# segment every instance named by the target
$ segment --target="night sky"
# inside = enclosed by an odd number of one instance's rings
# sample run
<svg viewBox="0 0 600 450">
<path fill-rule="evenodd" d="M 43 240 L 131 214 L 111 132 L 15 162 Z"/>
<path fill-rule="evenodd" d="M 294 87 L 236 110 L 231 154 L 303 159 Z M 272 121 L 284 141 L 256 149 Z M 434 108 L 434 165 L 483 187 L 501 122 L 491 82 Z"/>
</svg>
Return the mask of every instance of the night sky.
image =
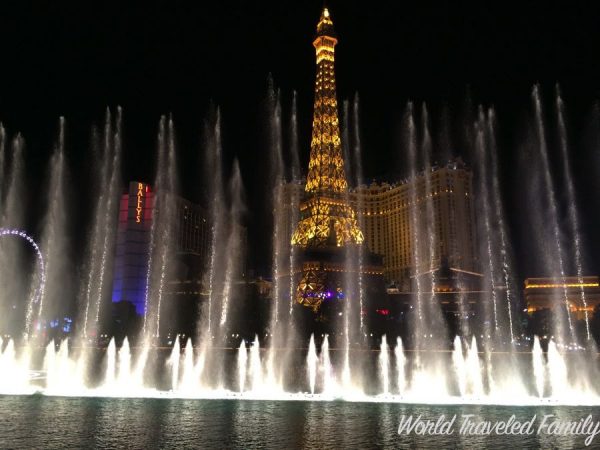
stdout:
<svg viewBox="0 0 600 450">
<path fill-rule="evenodd" d="M 157 124 L 161 114 L 173 113 L 177 132 L 183 196 L 202 201 L 197 175 L 201 172 L 202 125 L 212 101 L 221 107 L 227 160 L 240 159 L 249 211 L 247 217 L 253 253 L 251 265 L 264 272 L 270 258 L 259 250 L 270 235 L 264 232 L 266 221 L 258 216 L 265 183 L 261 160 L 267 158 L 265 108 L 269 73 L 282 91 L 284 119 L 288 116 L 293 89 L 298 92 L 302 164 L 307 167 L 315 70 L 312 40 L 322 1 L 296 1 L 166 2 L 148 1 L 136 6 L 107 2 L 14 2 L 3 6 L 0 16 L 0 39 L 3 63 L 0 72 L 0 119 L 11 134 L 23 132 L 27 145 L 28 184 L 31 198 L 40 189 L 57 130 L 58 116 L 67 117 L 67 150 L 71 172 L 70 186 L 75 193 L 85 188 L 84 170 L 89 164 L 90 126 L 102 123 L 105 107 L 123 106 L 125 163 L 123 180 L 153 181 Z M 360 93 L 365 177 L 398 178 L 403 174 L 399 124 L 407 100 L 426 101 L 431 114 L 434 138 L 440 135 L 444 123 L 449 123 L 448 151 L 468 158 L 461 137 L 468 98 L 473 104 L 496 105 L 499 119 L 503 186 L 519 259 L 521 276 L 533 275 L 527 261 L 527 237 L 517 235 L 523 207 L 520 179 L 513 165 L 518 162 L 524 121 L 531 108 L 531 87 L 538 81 L 549 104 L 556 81 L 560 83 L 568 110 L 579 202 L 584 205 L 582 219 L 588 246 L 589 270 L 599 274 L 600 265 L 591 258 L 600 251 L 600 240 L 597 236 L 598 178 L 600 161 L 591 142 L 597 137 L 598 119 L 591 113 L 600 94 L 600 28 L 593 2 L 525 2 L 517 7 L 501 2 L 464 6 L 456 2 L 357 2 L 327 1 L 340 40 L 335 52 L 339 102 Z M 74 212 L 73 223 L 84 220 Z"/>
</svg>

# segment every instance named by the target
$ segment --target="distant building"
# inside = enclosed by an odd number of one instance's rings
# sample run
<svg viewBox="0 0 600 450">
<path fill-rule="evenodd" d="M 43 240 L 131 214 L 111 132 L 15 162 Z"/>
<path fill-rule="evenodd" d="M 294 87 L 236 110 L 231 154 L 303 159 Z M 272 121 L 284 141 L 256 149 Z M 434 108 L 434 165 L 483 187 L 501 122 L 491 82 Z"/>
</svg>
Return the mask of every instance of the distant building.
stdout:
<svg viewBox="0 0 600 450">
<path fill-rule="evenodd" d="M 472 173 L 459 159 L 444 166 L 432 168 L 430 175 L 430 194 L 435 233 L 433 262 L 424 257 L 419 268 L 415 267 L 415 257 L 413 223 L 413 205 L 411 201 L 413 187 L 416 182 L 417 212 L 417 223 L 423 223 L 427 216 L 425 197 L 425 173 L 420 173 L 415 179 L 392 184 L 375 182 L 350 190 L 348 194 L 351 205 L 355 208 L 358 218 L 358 223 L 364 235 L 365 242 L 370 251 L 383 256 L 383 268 L 386 281 L 398 291 L 411 292 L 415 274 L 423 274 L 446 267 L 453 273 L 473 273 L 478 280 L 482 277 L 477 272 L 476 224 L 474 216 L 472 181 Z M 292 182 L 280 186 L 283 206 L 283 229 L 286 236 L 291 235 L 299 213 L 295 211 L 304 191 L 304 185 L 300 182 Z M 421 255 L 428 255 L 429 236 L 424 228 L 420 233 Z"/>
<path fill-rule="evenodd" d="M 600 304 L 600 281 L 598 276 L 585 276 L 585 277 L 547 278 L 526 278 L 524 285 L 524 296 L 527 307 L 527 311 L 529 315 L 545 310 L 551 311 L 556 304 L 564 304 L 565 298 L 568 303 L 570 312 L 576 319 L 581 320 L 585 318 L 585 311 L 588 310 L 588 317 L 591 317 L 595 308 Z"/>
<path fill-rule="evenodd" d="M 384 275 L 388 283 L 394 283 L 402 290 L 410 289 L 410 278 L 416 273 L 424 273 L 441 267 L 443 261 L 451 268 L 475 273 L 477 267 L 475 225 L 473 203 L 472 172 L 458 159 L 441 167 L 432 167 L 430 175 L 430 190 L 426 193 L 426 176 L 422 172 L 414 179 L 395 184 L 375 183 L 355 189 L 350 194 L 359 216 L 359 221 L 365 235 L 365 240 L 370 250 L 383 256 Z M 415 254 L 415 241 L 413 227 L 414 208 L 417 208 L 416 214 L 418 222 L 423 229 L 419 230 L 420 255 L 428 255 L 428 247 L 431 241 L 424 224 L 427 218 L 427 195 L 431 199 L 430 203 L 434 222 L 432 229 L 434 233 L 434 253 L 432 258 L 425 257 L 420 262 L 420 267 L 416 267 Z M 413 205 L 413 196 L 418 200 Z"/>
<path fill-rule="evenodd" d="M 112 302 L 128 301 L 134 304 L 138 314 L 143 314 L 144 310 L 145 289 L 148 266 L 148 256 L 154 206 L 154 194 L 151 190 L 149 185 L 139 182 L 130 182 L 128 193 L 122 195 L 120 203 L 115 260 L 115 267 L 112 298 Z"/>
<path fill-rule="evenodd" d="M 154 205 L 155 195 L 148 183 L 130 182 L 128 192 L 122 195 L 120 203 L 115 261 L 115 267 L 112 298 L 112 302 L 128 301 L 135 305 L 136 314 L 144 314 L 147 275 L 152 224 L 155 214 Z M 204 209 L 182 198 L 173 196 L 172 200 L 175 204 L 175 218 L 177 265 L 176 271 L 178 280 L 200 280 L 210 251 L 210 228 L 207 215 Z M 195 293 L 200 291 L 195 288 L 186 291 Z"/>
</svg>

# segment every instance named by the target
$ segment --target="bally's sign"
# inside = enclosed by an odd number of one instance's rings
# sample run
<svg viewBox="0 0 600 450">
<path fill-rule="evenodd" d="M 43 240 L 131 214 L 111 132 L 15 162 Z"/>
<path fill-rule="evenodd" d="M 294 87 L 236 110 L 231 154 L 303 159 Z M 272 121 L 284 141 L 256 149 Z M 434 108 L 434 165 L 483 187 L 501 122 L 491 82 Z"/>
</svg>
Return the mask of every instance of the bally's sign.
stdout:
<svg viewBox="0 0 600 450">
<path fill-rule="evenodd" d="M 144 200 L 144 192 L 145 192 L 143 183 L 138 183 L 137 194 L 137 200 L 135 212 L 136 212 L 136 223 L 141 223 L 142 221 L 143 204 Z"/>
</svg>

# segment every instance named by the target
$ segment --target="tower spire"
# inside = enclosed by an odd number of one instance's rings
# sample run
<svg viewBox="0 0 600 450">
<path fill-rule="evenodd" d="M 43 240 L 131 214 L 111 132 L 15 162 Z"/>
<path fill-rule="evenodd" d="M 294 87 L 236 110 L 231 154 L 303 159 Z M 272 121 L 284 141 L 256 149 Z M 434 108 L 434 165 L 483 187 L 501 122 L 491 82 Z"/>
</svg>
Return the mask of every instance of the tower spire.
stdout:
<svg viewBox="0 0 600 450">
<path fill-rule="evenodd" d="M 345 178 L 344 165 L 341 148 L 334 68 L 334 58 L 335 46 L 338 42 L 329 11 L 324 7 L 317 25 L 317 32 L 313 43 L 316 53 L 317 74 L 315 84 L 315 94 L 309 171 L 305 188 L 306 192 L 325 192 L 330 191 L 343 194 L 347 189 L 347 182 Z"/>
<path fill-rule="evenodd" d="M 317 25 L 317 36 L 328 36 L 332 38 L 336 37 L 334 29 L 332 20 L 328 9 L 326 5 L 324 4 L 320 19 Z"/>
<path fill-rule="evenodd" d="M 340 135 L 334 68 L 335 47 L 338 42 L 329 10 L 324 6 L 317 27 L 313 44 L 316 54 L 316 77 L 310 158 L 304 198 L 300 205 L 300 219 L 292 238 L 292 244 L 306 248 L 334 248 L 362 244 L 364 238 L 356 219 L 356 214 L 348 200 L 348 185 L 345 174 Z M 297 289 L 297 301 L 316 310 L 322 301 L 325 290 L 327 276 L 323 262 L 313 261 L 304 264 L 302 277 Z"/>
</svg>

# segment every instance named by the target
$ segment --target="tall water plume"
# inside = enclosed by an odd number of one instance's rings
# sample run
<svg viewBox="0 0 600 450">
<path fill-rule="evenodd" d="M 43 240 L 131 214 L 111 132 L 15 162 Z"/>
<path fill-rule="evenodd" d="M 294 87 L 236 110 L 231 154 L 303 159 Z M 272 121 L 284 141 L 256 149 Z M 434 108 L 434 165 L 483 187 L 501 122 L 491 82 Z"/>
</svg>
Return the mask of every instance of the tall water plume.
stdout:
<svg viewBox="0 0 600 450">
<path fill-rule="evenodd" d="M 342 371 L 342 383 L 346 388 L 350 388 L 351 382 L 350 349 L 351 343 L 354 339 L 355 331 L 359 332 L 363 330 L 356 330 L 351 324 L 353 316 L 353 304 L 355 304 L 356 292 L 355 285 L 357 266 L 354 256 L 353 249 L 349 246 L 345 246 L 345 255 L 343 285 L 344 300 L 341 324 L 343 331 L 343 339 L 344 357 Z M 345 167 L 346 177 L 350 184 L 353 180 L 352 167 L 350 155 L 350 136 L 349 101 L 345 100 L 342 108 L 341 125 L 343 157 L 345 162 Z M 350 191 L 345 194 L 345 202 L 350 203 Z"/>
<path fill-rule="evenodd" d="M 364 341 L 365 327 L 363 315 L 365 298 L 363 273 L 366 244 L 353 246 L 347 246 L 345 259 L 343 328 L 344 332 L 344 358 L 342 374 L 342 383 L 345 388 L 351 388 L 352 381 L 350 358 L 351 347 Z M 343 143 L 346 172 L 349 184 L 355 190 L 346 194 L 346 201 L 356 209 L 359 229 L 364 232 L 365 228 L 365 221 L 362 212 L 364 208 L 364 197 L 359 188 L 363 182 L 358 93 L 356 94 L 350 109 L 350 103 L 346 100 L 343 105 Z M 354 365 L 360 361 L 354 360 Z"/>
<path fill-rule="evenodd" d="M 208 298 L 200 316 L 198 326 L 199 338 L 205 344 L 213 340 L 214 325 L 217 321 L 218 301 L 217 292 L 222 283 L 223 260 L 224 254 L 220 249 L 225 238 L 226 210 L 225 205 L 223 184 L 222 161 L 221 126 L 220 112 L 217 108 L 204 125 L 205 159 L 203 165 L 205 169 L 203 174 L 208 183 L 207 187 L 209 211 L 211 226 L 211 251 L 208 266 L 208 276 L 206 282 L 208 290 Z"/>
<path fill-rule="evenodd" d="M 423 103 L 421 111 L 421 155 L 423 159 L 424 189 L 422 200 L 424 204 L 424 216 L 426 219 L 426 234 L 427 232 L 426 245 L 427 263 L 425 273 L 431 270 L 435 267 L 438 257 L 438 243 L 436 237 L 436 231 L 437 223 L 435 215 L 431 171 L 432 173 L 432 145 L 430 131 L 429 117 L 426 105 Z M 433 295 L 435 287 L 435 274 L 432 272 L 430 279 L 431 287 L 428 287 Z M 434 300 L 430 298 L 430 303 Z"/>
<path fill-rule="evenodd" d="M 243 275 L 243 262 L 245 258 L 244 237 L 244 229 L 242 223 L 242 216 L 245 212 L 243 183 L 238 161 L 236 158 L 233 163 L 232 172 L 229 184 L 229 193 L 230 203 L 228 219 L 228 232 L 226 248 L 225 275 L 223 283 L 221 298 L 222 298 L 219 322 L 220 329 L 224 337 L 229 330 L 229 314 L 232 307 L 231 303 L 233 296 L 237 293 L 235 289 L 236 285 L 240 282 Z"/>
<path fill-rule="evenodd" d="M 280 93 L 270 82 L 268 98 L 269 148 L 269 180 L 267 196 L 269 202 L 272 206 L 273 227 L 272 242 L 272 274 L 271 306 L 269 326 L 270 342 L 267 359 L 267 376 L 271 383 L 276 383 L 279 376 L 280 367 L 275 367 L 277 347 L 282 345 L 284 327 L 287 323 L 282 322 L 287 304 L 288 283 L 284 283 L 284 274 L 289 270 L 287 266 L 290 260 L 289 252 L 291 247 L 289 238 L 286 234 L 285 226 L 286 216 L 289 213 L 285 198 L 285 178 L 283 157 L 281 104 Z"/>
<path fill-rule="evenodd" d="M 159 123 L 158 140 L 158 157 L 156 174 L 154 186 L 154 199 L 150 237 L 149 256 L 146 284 L 145 310 L 143 328 L 143 335 L 146 340 L 152 337 L 156 338 L 160 337 L 162 304 L 169 267 L 173 255 L 175 242 L 173 218 L 175 214 L 174 198 L 177 194 L 177 176 L 173 119 L 162 116 Z"/>
<path fill-rule="evenodd" d="M 100 137 L 94 127 L 92 131 L 91 143 L 94 162 L 94 167 L 99 166 L 101 170 L 95 170 L 91 177 L 96 177 L 91 181 L 97 186 L 94 190 L 98 192 L 92 224 L 92 229 L 88 239 L 86 252 L 87 260 L 84 265 L 87 271 L 87 275 L 81 284 L 80 291 L 80 300 L 83 304 L 79 311 L 79 319 L 83 324 L 79 330 L 82 339 L 87 339 L 88 333 L 88 324 L 93 293 L 96 291 L 95 286 L 97 278 L 97 269 L 99 261 L 99 255 L 102 244 L 102 233 L 104 228 L 101 226 L 99 218 L 100 212 L 105 204 L 106 190 L 102 188 L 108 184 L 109 170 L 106 154 L 109 152 L 107 136 L 110 136 L 112 123 L 110 109 L 106 109 L 103 133 Z M 102 143 L 98 142 L 102 139 Z"/>
<path fill-rule="evenodd" d="M 577 210 L 577 203 L 570 162 L 567 130 L 565 122 L 565 107 L 561 95 L 559 86 L 557 84 L 556 89 L 556 105 L 561 157 L 564 174 L 564 179 L 567 199 L 570 237 L 573 243 L 573 257 L 579 285 L 583 285 L 583 261 L 581 237 L 579 221 Z M 588 304 L 584 288 L 580 288 L 580 297 L 584 311 L 586 338 L 589 341 L 591 337 L 588 310 Z"/>
<path fill-rule="evenodd" d="M 355 173 L 354 182 L 357 186 L 363 182 L 363 175 L 362 152 L 360 128 L 360 105 L 359 94 L 355 93 L 352 104 L 352 140 L 353 160 Z"/>
<path fill-rule="evenodd" d="M 297 223 L 300 216 L 299 211 L 300 189 L 293 189 L 293 187 L 301 188 L 301 174 L 299 148 L 297 105 L 297 94 L 294 90 L 292 101 L 289 125 L 289 149 L 291 165 L 291 179 L 292 195 L 290 195 L 289 215 L 288 219 L 291 224 Z M 288 308 L 290 324 L 293 325 L 292 317 L 293 307 L 295 300 L 296 283 L 294 275 L 298 269 L 297 252 L 297 247 L 289 245 L 289 264 L 288 266 L 290 275 L 289 280 L 289 310 Z M 292 227 L 288 227 L 291 229 L 286 230 L 286 238 L 288 242 L 291 242 Z"/>
<path fill-rule="evenodd" d="M 436 286 L 436 273 L 439 253 L 435 236 L 438 224 L 434 212 L 431 172 L 431 140 L 429 132 L 429 121 L 425 105 L 423 105 L 421 120 L 421 141 L 419 146 L 414 118 L 413 105 L 409 101 L 403 120 L 403 132 L 407 150 L 408 174 L 410 181 L 408 195 L 409 214 L 413 264 L 414 270 L 412 274 L 413 292 L 411 309 L 416 310 L 410 322 L 411 345 L 417 351 L 413 354 L 410 390 L 421 391 L 428 379 L 442 386 L 446 384 L 443 361 L 434 350 L 445 348 L 446 331 L 441 310 L 435 290 Z M 420 153 L 425 168 L 421 175 L 418 171 Z"/>
<path fill-rule="evenodd" d="M 498 150 L 496 138 L 496 117 L 494 109 L 490 108 L 488 111 L 487 124 L 489 152 L 491 160 L 491 173 L 492 199 L 499 239 L 499 252 L 501 268 L 501 278 L 505 293 L 506 307 L 506 315 L 508 319 L 510 338 L 510 343 L 515 344 L 516 324 L 513 315 L 518 314 L 517 303 L 518 299 L 516 294 L 515 279 L 513 271 L 512 252 L 508 228 L 506 221 L 499 180 L 500 176 L 498 164 Z"/>
<path fill-rule="evenodd" d="M 92 228 L 88 242 L 86 267 L 88 272 L 82 279 L 81 300 L 83 304 L 80 310 L 80 322 L 83 324 L 79 331 L 81 339 L 87 339 L 92 334 L 97 333 L 101 307 L 108 291 L 109 277 L 107 276 L 114 251 L 115 230 L 117 226 L 118 197 L 121 179 L 120 175 L 121 159 L 121 109 L 118 108 L 113 131 L 112 117 L 109 108 L 106 112 L 105 122 L 97 157 L 100 170 L 96 172 L 95 182 L 98 194 L 93 215 Z"/>
<path fill-rule="evenodd" d="M 108 280 L 106 275 L 114 255 L 114 245 L 116 234 L 118 216 L 119 198 L 119 194 L 121 179 L 121 156 L 122 148 L 121 139 L 122 111 L 120 107 L 117 107 L 117 115 L 115 120 L 116 124 L 113 136 L 108 137 L 112 140 L 112 156 L 110 159 L 110 177 L 107 179 L 108 183 L 108 195 L 106 199 L 104 214 L 101 218 L 106 228 L 102 242 L 98 282 L 96 296 L 95 311 L 95 322 L 98 323 L 100 314 L 101 307 L 106 291 L 110 287 L 106 285 Z M 110 156 L 105 153 L 105 157 Z"/>
<path fill-rule="evenodd" d="M 496 250 L 493 240 L 495 232 L 492 228 L 492 207 L 490 199 L 489 186 L 488 164 L 486 140 L 486 134 L 487 128 L 483 110 L 480 106 L 477 121 L 475 125 L 475 144 L 478 173 L 479 210 L 481 211 L 480 218 L 480 235 L 482 239 L 482 253 L 481 257 L 485 284 L 484 290 L 489 293 L 490 298 L 483 301 L 483 335 L 486 342 L 499 332 L 498 315 L 498 290 L 496 284 L 497 279 Z"/>
<path fill-rule="evenodd" d="M 519 360 L 512 351 L 515 350 L 515 322 L 512 315 L 517 312 L 511 257 L 511 251 L 500 191 L 497 148 L 495 134 L 495 117 L 492 108 L 486 113 L 481 105 L 478 110 L 478 115 L 473 127 L 476 193 L 476 222 L 480 246 L 479 251 L 480 269 L 483 275 L 481 282 L 481 299 L 477 313 L 479 318 L 476 329 L 477 335 L 482 337 L 479 343 L 483 350 L 487 387 L 498 395 L 524 389 L 518 368 Z M 507 348 L 511 351 L 503 360 L 496 359 L 492 351 Z M 473 342 L 469 354 L 475 359 L 477 343 Z M 512 384 L 508 387 L 508 378 Z"/>
<path fill-rule="evenodd" d="M 355 93 L 352 111 L 352 127 L 353 131 L 352 136 L 353 159 L 355 167 L 355 173 L 354 186 L 358 187 L 364 182 L 364 178 L 362 160 L 362 148 L 360 130 L 360 117 L 359 113 L 360 107 L 358 93 Z M 359 307 L 358 312 L 358 319 L 360 327 L 360 335 L 363 335 L 365 326 L 362 313 L 364 309 L 365 295 L 363 274 L 364 262 L 365 258 L 366 244 L 364 244 L 358 248 L 358 268 L 357 287 L 358 303 Z M 364 232 L 366 228 L 364 214 L 359 213 L 357 219 L 360 230 Z M 364 211 L 364 196 L 357 195 L 357 211 Z"/>
<path fill-rule="evenodd" d="M 425 332 L 424 336 L 434 348 L 440 348 L 445 339 L 445 325 L 436 292 L 437 286 L 437 270 L 441 266 L 439 234 L 437 230 L 440 228 L 440 217 L 436 216 L 434 202 L 439 202 L 438 189 L 433 185 L 432 178 L 433 163 L 432 158 L 432 147 L 429 118 L 426 105 L 423 104 L 421 114 L 422 124 L 421 147 L 421 153 L 423 158 L 424 172 L 424 179 L 421 204 L 421 217 L 427 221 L 415 231 L 420 234 L 424 229 L 427 236 L 424 240 L 424 250 L 426 258 L 422 267 L 417 266 L 417 270 L 422 273 L 416 273 L 416 277 L 425 276 L 428 299 L 425 303 L 429 333 Z"/>
<path fill-rule="evenodd" d="M 25 187 L 23 182 L 25 177 L 24 148 L 24 140 L 19 132 L 11 141 L 10 150 L 11 150 L 10 159 L 6 160 L 5 153 L 5 135 L 0 136 L 2 151 L 2 164 L 5 166 L 3 170 L 1 183 L 4 187 L 0 201 L 0 226 L 7 227 L 21 228 L 24 223 L 24 216 L 25 210 L 23 203 L 25 196 Z M 5 131 L 2 129 L 2 135 Z"/>
<path fill-rule="evenodd" d="M 59 134 L 49 165 L 50 172 L 49 177 L 47 202 L 42 231 L 41 246 L 45 262 L 46 278 L 46 287 L 39 299 L 38 304 L 34 306 L 34 298 L 30 299 L 27 309 L 25 335 L 30 336 L 36 334 L 32 326 L 42 327 L 43 321 L 65 312 L 63 308 L 67 305 L 61 305 L 70 293 L 70 271 L 68 266 L 69 252 L 67 237 L 68 233 L 66 190 L 67 171 L 65 157 L 65 120 L 61 117 L 59 123 Z M 37 289 L 37 280 L 32 280 L 35 285 L 31 287 L 31 293 Z"/>
<path fill-rule="evenodd" d="M 222 295 L 227 254 L 226 244 L 228 237 L 227 227 L 228 223 L 228 212 L 226 208 L 222 161 L 221 122 L 220 111 L 216 108 L 211 108 L 208 119 L 204 123 L 204 139 L 203 177 L 206 181 L 207 202 L 209 206 L 210 238 L 210 253 L 207 263 L 207 272 L 203 279 L 203 288 L 209 293 L 201 308 L 196 327 L 196 337 L 200 344 L 197 366 L 202 385 L 218 385 L 222 362 L 221 356 L 215 351 L 210 350 L 216 345 L 220 347 L 223 334 L 220 326 Z"/>
<path fill-rule="evenodd" d="M 423 264 L 424 258 L 423 252 L 422 237 L 420 232 L 419 195 L 419 190 L 416 181 L 418 173 L 417 150 L 417 139 L 413 111 L 413 105 L 410 101 L 407 105 L 403 120 L 405 146 L 408 151 L 408 174 L 409 180 L 414 181 L 409 184 L 410 223 L 412 250 L 412 265 L 415 269 L 414 274 L 414 281 L 416 292 L 415 304 L 416 314 L 416 319 L 411 322 L 413 327 L 411 334 L 414 341 L 413 344 L 417 349 L 421 347 L 422 339 L 427 330 L 427 324 L 425 316 L 424 308 L 422 280 L 420 276 L 416 276 Z"/>
<path fill-rule="evenodd" d="M 520 368 L 520 359 L 514 350 L 518 350 L 516 337 L 520 330 L 519 321 L 515 319 L 520 314 L 513 270 L 512 251 L 499 182 L 500 176 L 498 164 L 498 149 L 496 139 L 496 116 L 493 108 L 489 108 L 485 117 L 481 116 L 474 130 L 476 138 L 475 148 L 480 180 L 484 185 L 479 187 L 479 197 L 484 199 L 485 205 L 477 216 L 481 223 L 480 229 L 488 230 L 482 235 L 481 243 L 487 251 L 481 253 L 488 256 L 482 259 L 486 284 L 482 289 L 490 294 L 495 304 L 494 333 L 491 337 L 491 346 L 484 346 L 487 379 L 490 392 L 500 397 L 508 395 L 526 394 L 526 389 Z M 507 341 L 509 352 L 504 359 L 497 358 L 490 351 L 506 348 Z M 484 313 L 490 318 L 490 308 L 484 308 Z M 487 298 L 483 297 L 487 304 Z"/>
<path fill-rule="evenodd" d="M 237 301 L 244 275 L 245 247 L 245 229 L 242 223 L 242 217 L 245 212 L 243 184 L 237 158 L 233 163 L 227 194 L 229 208 L 225 210 L 225 200 L 222 186 L 218 183 L 221 179 L 221 173 L 214 174 L 212 193 L 216 203 L 212 205 L 213 229 L 213 243 L 211 261 L 209 287 L 210 317 L 205 318 L 212 324 L 210 333 L 201 329 L 201 345 L 199 361 L 203 366 L 203 371 L 198 371 L 203 384 L 216 384 L 221 389 L 225 373 L 225 359 L 221 348 L 228 346 L 231 332 L 241 319 L 241 303 Z M 213 143 L 211 164 L 220 169 L 221 165 L 220 154 L 220 140 L 216 139 Z"/>
<path fill-rule="evenodd" d="M 538 84 L 532 90 L 532 99 L 534 108 L 537 143 L 537 150 L 541 166 L 542 179 L 541 196 L 546 199 L 543 207 L 547 208 L 548 232 L 550 234 L 544 255 L 545 268 L 550 271 L 550 275 L 557 278 L 565 286 L 561 296 L 554 299 L 555 303 L 554 313 L 555 317 L 554 324 L 558 340 L 562 345 L 567 336 L 573 343 L 576 339 L 568 299 L 568 295 L 565 280 L 566 273 L 565 258 L 559 219 L 555 189 L 550 167 L 545 131 L 543 110 Z M 533 211 L 534 215 L 543 211 Z"/>
<path fill-rule="evenodd" d="M 343 291 L 345 295 L 341 321 L 337 318 L 340 323 L 336 324 L 335 328 L 341 328 L 343 336 L 344 359 L 342 367 L 342 384 L 347 387 L 350 387 L 352 378 L 350 364 L 350 342 L 354 340 L 355 331 L 361 331 L 351 325 L 353 313 L 352 313 L 354 301 L 356 296 L 355 282 L 357 269 L 353 255 L 353 249 L 349 246 L 345 246 L 344 264 Z M 341 135 L 343 156 L 345 161 L 344 168 L 350 189 L 353 182 L 352 164 L 350 162 L 350 116 L 348 99 L 342 103 L 341 126 Z M 350 204 L 350 192 L 348 191 L 344 196 L 344 201 Z"/>
<path fill-rule="evenodd" d="M 352 159 L 354 167 L 354 176 L 351 182 L 356 189 L 363 184 L 364 178 L 362 160 L 362 147 L 360 129 L 360 106 L 358 93 L 355 93 L 352 104 L 351 125 L 351 137 Z M 358 275 L 355 279 L 356 284 L 355 289 L 355 297 L 354 302 L 358 304 L 358 309 L 354 312 L 353 319 L 358 322 L 351 325 L 358 326 L 361 337 L 363 335 L 365 326 L 362 312 L 364 309 L 365 298 L 363 274 L 366 246 L 366 243 L 357 248 L 357 269 Z M 361 195 L 356 195 L 356 210 L 360 212 L 364 211 L 364 197 Z M 364 214 L 358 213 L 357 218 L 359 229 L 365 232 L 365 219 Z"/>
<path fill-rule="evenodd" d="M 25 221 L 25 190 L 24 183 L 25 175 L 24 152 L 24 141 L 19 133 L 12 139 L 9 147 L 6 146 L 6 138 L 4 129 L 0 127 L 0 157 L 3 168 L 1 173 L 0 186 L 0 228 L 22 229 Z M 29 269 L 24 270 L 25 266 L 25 256 L 22 242 L 9 237 L 0 240 L 0 284 L 2 288 L 0 295 L 0 307 L 3 311 L 0 321 L 0 329 L 5 328 L 15 334 L 17 323 L 20 328 L 23 320 L 23 312 L 18 304 L 18 299 L 26 297 L 27 283 L 23 273 L 30 273 Z M 10 155 L 5 154 L 10 148 Z"/>
<path fill-rule="evenodd" d="M 293 93 L 289 126 L 289 133 L 291 169 L 291 181 L 299 181 L 301 178 L 301 170 L 299 150 L 298 133 L 298 124 L 297 101 L 297 93 L 295 90 Z"/>
<path fill-rule="evenodd" d="M 281 102 L 279 91 L 270 85 L 269 100 L 269 145 L 270 151 L 269 178 L 272 184 L 269 188 L 268 195 L 273 206 L 272 272 L 273 292 L 273 302 L 271 312 L 271 333 L 277 333 L 280 319 L 281 301 L 282 294 L 280 277 L 285 263 L 286 249 L 290 246 L 283 233 L 284 229 L 283 192 L 280 187 L 284 182 L 284 168 L 282 146 Z"/>
<path fill-rule="evenodd" d="M 283 239 L 287 249 L 288 258 L 285 269 L 289 281 L 287 289 L 282 286 L 283 296 L 282 306 L 285 310 L 286 321 L 285 334 L 285 352 L 283 356 L 283 367 L 288 368 L 293 365 L 298 344 L 297 326 L 293 312 L 296 301 L 296 293 L 297 281 L 296 274 L 299 270 L 298 247 L 291 245 L 291 240 L 294 227 L 298 222 L 300 217 L 300 211 L 299 207 L 302 188 L 299 147 L 297 107 L 297 95 L 294 91 L 292 100 L 288 126 L 288 158 L 291 166 L 289 182 L 280 187 L 286 189 L 285 198 L 286 206 L 283 211 L 284 221 L 288 225 L 283 227 Z"/>
</svg>

